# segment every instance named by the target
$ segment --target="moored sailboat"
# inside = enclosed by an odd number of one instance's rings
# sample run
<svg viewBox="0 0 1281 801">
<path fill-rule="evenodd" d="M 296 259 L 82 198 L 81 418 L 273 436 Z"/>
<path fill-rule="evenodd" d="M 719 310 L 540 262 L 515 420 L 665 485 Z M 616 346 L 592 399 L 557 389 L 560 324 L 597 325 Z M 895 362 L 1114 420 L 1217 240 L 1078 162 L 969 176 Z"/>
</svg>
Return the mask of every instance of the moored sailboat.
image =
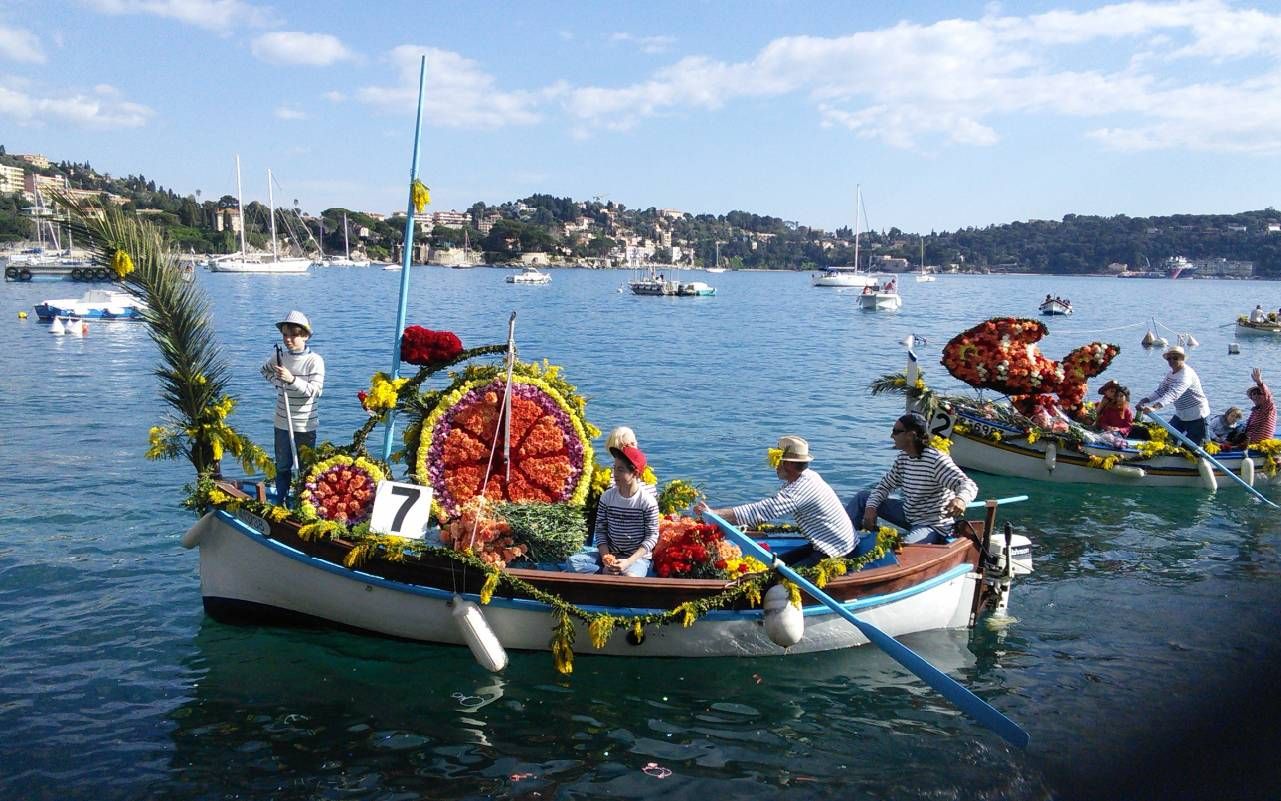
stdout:
<svg viewBox="0 0 1281 801">
<path fill-rule="evenodd" d="M 276 231 L 274 196 L 272 188 L 271 171 L 268 170 L 269 208 L 271 219 L 271 233 L 272 251 L 270 255 L 248 254 L 246 242 L 247 221 L 245 217 L 242 193 L 239 155 L 236 160 L 237 194 L 238 210 L 240 214 L 240 232 L 241 252 L 239 257 L 217 259 L 208 264 L 211 272 L 244 273 L 295 274 L 308 272 L 312 264 L 310 259 L 301 257 L 282 257 L 279 252 Z"/>
</svg>

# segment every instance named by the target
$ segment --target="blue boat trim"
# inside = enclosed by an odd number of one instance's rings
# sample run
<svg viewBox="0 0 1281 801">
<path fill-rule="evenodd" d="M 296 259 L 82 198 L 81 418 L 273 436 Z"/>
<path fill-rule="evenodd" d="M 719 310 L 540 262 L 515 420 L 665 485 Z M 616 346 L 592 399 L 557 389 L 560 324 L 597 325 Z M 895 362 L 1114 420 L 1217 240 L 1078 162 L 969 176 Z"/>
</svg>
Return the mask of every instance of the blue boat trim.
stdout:
<svg viewBox="0 0 1281 801">
<path fill-rule="evenodd" d="M 286 557 L 338 576 L 383 588 L 439 600 L 451 600 L 456 593 L 425 586 L 394 581 L 380 576 L 342 566 L 307 554 L 257 531 L 243 521 L 223 510 L 215 510 L 218 518 L 242 535 L 271 549 Z M 965 563 L 913 586 L 887 594 L 864 597 L 842 603 L 843 607 L 853 612 L 870 609 L 906 599 L 973 572 L 973 565 Z M 512 599 L 494 596 L 487 606 L 509 608 L 526 611 L 544 612 L 552 608 L 542 602 L 525 599 Z M 639 616 L 668 611 L 664 609 L 587 605 L 579 605 L 585 611 L 607 613 L 620 616 Z M 744 610 L 710 610 L 702 617 L 713 620 L 756 619 L 763 617 L 763 609 Z M 802 611 L 806 617 L 834 614 L 827 607 L 820 604 L 805 607 Z M 459 593 L 466 598 L 477 601 L 477 594 Z"/>
</svg>

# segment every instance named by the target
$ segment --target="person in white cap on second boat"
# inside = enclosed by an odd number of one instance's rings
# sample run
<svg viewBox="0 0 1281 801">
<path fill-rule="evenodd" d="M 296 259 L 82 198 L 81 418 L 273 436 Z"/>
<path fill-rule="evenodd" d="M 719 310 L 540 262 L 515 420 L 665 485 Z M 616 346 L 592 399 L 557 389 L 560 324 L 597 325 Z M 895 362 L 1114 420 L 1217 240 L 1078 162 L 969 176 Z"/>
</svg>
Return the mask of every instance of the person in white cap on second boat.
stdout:
<svg viewBox="0 0 1281 801">
<path fill-rule="evenodd" d="M 1184 434 L 1196 444 L 1205 444 L 1207 437 L 1207 419 L 1210 414 L 1210 405 L 1197 373 L 1185 363 L 1186 355 L 1182 347 L 1176 346 L 1168 349 L 1163 355 L 1171 369 L 1155 391 L 1138 402 L 1136 411 L 1141 414 L 1157 410 L 1172 402 L 1175 410 L 1170 426 Z"/>
<path fill-rule="evenodd" d="M 318 431 L 318 399 L 322 393 L 325 374 L 324 359 L 307 346 L 313 329 L 303 312 L 293 310 L 276 324 L 282 336 L 283 346 L 277 345 L 275 354 L 262 365 L 261 374 L 278 389 L 274 420 L 274 454 L 277 473 L 275 484 L 277 502 L 286 505 L 299 451 L 304 446 L 314 449 Z"/>
</svg>

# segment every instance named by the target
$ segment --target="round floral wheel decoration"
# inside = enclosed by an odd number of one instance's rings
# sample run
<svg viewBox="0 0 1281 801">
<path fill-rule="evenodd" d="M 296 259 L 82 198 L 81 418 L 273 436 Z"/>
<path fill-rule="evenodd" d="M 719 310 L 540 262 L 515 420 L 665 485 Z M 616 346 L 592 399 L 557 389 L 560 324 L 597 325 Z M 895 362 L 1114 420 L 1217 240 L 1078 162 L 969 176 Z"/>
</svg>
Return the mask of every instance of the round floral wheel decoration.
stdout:
<svg viewBox="0 0 1281 801">
<path fill-rule="evenodd" d="M 465 503 L 481 494 L 492 500 L 584 503 L 590 483 L 592 450 L 580 413 L 553 386 L 537 377 L 514 375 L 512 389 L 510 429 L 510 471 L 504 463 L 502 442 L 493 447 L 502 414 L 506 378 L 489 377 L 463 383 L 444 396 L 423 422 L 416 469 L 418 478 L 434 488 L 433 506 L 439 520 L 454 518 Z"/>
<path fill-rule="evenodd" d="M 300 496 L 300 512 L 305 519 L 323 519 L 351 525 L 363 522 L 371 513 L 377 483 L 386 478 L 384 471 L 376 464 L 366 458 L 337 455 L 314 465 L 305 477 L 303 490 Z"/>
</svg>

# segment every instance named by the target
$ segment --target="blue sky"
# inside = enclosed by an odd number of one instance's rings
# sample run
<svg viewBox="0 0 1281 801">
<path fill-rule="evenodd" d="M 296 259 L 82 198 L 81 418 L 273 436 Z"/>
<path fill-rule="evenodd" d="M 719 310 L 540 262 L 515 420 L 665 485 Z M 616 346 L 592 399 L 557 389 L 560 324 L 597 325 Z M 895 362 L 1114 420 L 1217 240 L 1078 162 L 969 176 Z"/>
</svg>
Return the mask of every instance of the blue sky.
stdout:
<svg viewBox="0 0 1281 801">
<path fill-rule="evenodd" d="M 516 199 L 535 192 L 712 213 L 741 209 L 829 229 L 853 223 L 854 185 L 861 185 L 871 227 L 919 232 L 1082 214 L 1225 213 L 1281 205 L 1281 7 L 1212 1 L 1069 3 L 665 2 L 346 2 L 266 3 L 255 0 L 3 0 L 0 4 L 0 141 L 8 150 L 88 162 L 111 174 L 142 173 L 181 193 L 234 194 L 234 154 L 242 156 L 246 199 L 266 199 L 265 169 L 273 168 L 285 202 L 297 198 L 306 211 L 341 206 L 386 212 L 405 208 L 419 54 L 429 57 L 421 169 L 437 210 Z"/>
</svg>

